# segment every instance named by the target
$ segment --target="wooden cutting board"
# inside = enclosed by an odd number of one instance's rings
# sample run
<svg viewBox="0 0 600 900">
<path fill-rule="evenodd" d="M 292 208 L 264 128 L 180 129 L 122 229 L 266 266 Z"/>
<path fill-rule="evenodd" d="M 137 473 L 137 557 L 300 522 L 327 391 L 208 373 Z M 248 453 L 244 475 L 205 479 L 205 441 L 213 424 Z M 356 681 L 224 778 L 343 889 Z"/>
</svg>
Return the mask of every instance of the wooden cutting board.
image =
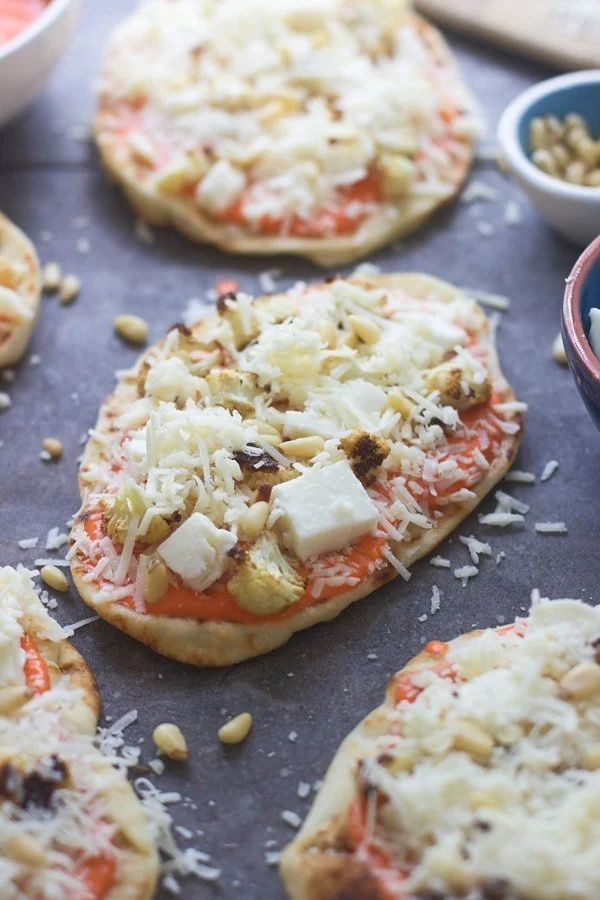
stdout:
<svg viewBox="0 0 600 900">
<path fill-rule="evenodd" d="M 600 0 L 415 0 L 416 8 L 432 20 L 474 37 L 491 42 L 511 51 L 548 63 L 561 69 L 595 68 L 600 66 Z"/>
</svg>

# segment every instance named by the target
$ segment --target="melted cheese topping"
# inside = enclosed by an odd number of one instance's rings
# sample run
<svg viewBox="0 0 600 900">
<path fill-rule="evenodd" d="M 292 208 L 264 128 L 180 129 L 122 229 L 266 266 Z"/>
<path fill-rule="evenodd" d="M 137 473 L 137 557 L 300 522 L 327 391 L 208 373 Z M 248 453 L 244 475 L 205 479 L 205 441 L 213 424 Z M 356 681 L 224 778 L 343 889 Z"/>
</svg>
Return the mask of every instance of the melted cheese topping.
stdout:
<svg viewBox="0 0 600 900">
<path fill-rule="evenodd" d="M 486 327 L 476 303 L 460 292 L 443 302 L 432 286 L 430 296 L 418 299 L 398 289 L 383 290 L 366 282 L 340 280 L 314 287 L 302 285 L 254 305 L 243 293 L 223 304 L 220 317 L 198 324 L 191 335 L 172 330 L 162 345 L 151 350 L 130 377 L 144 394 L 116 420 L 117 431 L 91 439 L 101 450 L 100 460 L 84 463 L 81 475 L 85 491 L 83 514 L 74 528 L 71 557 L 84 562 L 86 580 L 101 584 L 100 602 L 135 597 L 137 610 L 144 611 L 141 593 L 145 569 L 157 545 L 194 512 L 201 514 L 246 546 L 245 523 L 257 500 L 264 500 L 258 482 L 276 468 L 279 482 L 349 459 L 352 464 L 352 435 L 357 427 L 381 447 L 383 461 L 360 489 L 380 514 L 374 533 L 385 545 L 388 559 L 442 518 L 448 506 L 472 499 L 474 487 L 521 426 L 514 418 L 524 405 L 496 409 L 493 400 L 465 426 L 451 396 L 444 400 L 443 381 L 430 379 L 443 364 L 459 374 L 458 397 L 475 397 L 483 384 L 502 393 L 505 386 L 490 384 L 486 352 L 473 336 L 475 329 L 483 341 Z M 349 567 L 318 553 L 310 562 L 317 579 L 315 598 L 329 584 L 339 588 Z M 291 449 L 284 455 L 278 445 L 298 437 L 312 436 L 310 458 Z M 282 510 L 272 509 L 265 529 L 282 543 L 277 520 Z M 235 568 L 234 558 L 214 562 L 213 571 L 229 577 Z M 370 326 L 371 343 L 357 340 L 351 328 L 357 323 Z M 245 464 L 253 459 L 258 460 L 249 480 Z M 478 459 L 468 452 L 474 441 L 480 449 Z M 288 561 L 299 571 L 299 560 L 292 554 Z"/>
<path fill-rule="evenodd" d="M 110 147 L 118 162 L 162 194 L 186 197 L 206 214 L 261 231 L 285 230 L 295 220 L 309 221 L 325 211 L 320 230 L 336 232 L 335 211 L 342 205 L 355 228 L 364 216 L 381 207 L 392 217 L 407 199 L 419 195 L 441 198 L 452 194 L 457 160 L 464 160 L 466 145 L 477 126 L 472 101 L 452 67 L 437 58 L 419 24 L 407 14 L 405 0 L 277 0 L 150 0 L 123 23 L 112 38 L 100 84 L 102 121 L 99 141 Z M 378 186 L 366 196 L 348 190 L 374 176 Z"/>
<path fill-rule="evenodd" d="M 35 591 L 31 573 L 21 566 L 16 569 L 9 567 L 0 567 L 0 688 L 25 684 L 24 666 L 25 655 L 20 642 L 28 626 L 35 625 L 35 632 L 42 637 L 55 641 L 63 636 L 62 628 L 48 615 Z"/>
<path fill-rule="evenodd" d="M 597 646 L 600 638 L 600 607 L 591 608 L 578 601 L 561 600 L 535 606 L 525 628 L 490 630 L 452 646 L 443 663 L 454 671 L 451 679 L 428 669 L 410 676 L 416 698 L 388 709 L 391 735 L 376 740 L 362 766 L 361 785 L 375 788 L 381 801 L 373 806 L 369 840 L 392 856 L 396 867 L 409 870 L 405 896 L 434 890 L 445 896 L 521 898 L 525 900 L 592 900 L 600 895 L 598 848 L 600 841 L 600 677 Z M 594 689 L 569 688 L 582 664 Z"/>
</svg>

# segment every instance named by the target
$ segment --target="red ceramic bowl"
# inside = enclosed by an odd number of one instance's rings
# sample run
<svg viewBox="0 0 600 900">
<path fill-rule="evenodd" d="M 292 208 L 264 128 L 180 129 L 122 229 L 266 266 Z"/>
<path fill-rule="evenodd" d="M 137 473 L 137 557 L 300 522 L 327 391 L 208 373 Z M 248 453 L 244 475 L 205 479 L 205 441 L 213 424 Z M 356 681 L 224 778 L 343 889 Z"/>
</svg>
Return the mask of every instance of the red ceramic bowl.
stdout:
<svg viewBox="0 0 600 900">
<path fill-rule="evenodd" d="M 563 304 L 562 321 L 563 340 L 570 368 L 584 402 L 596 426 L 600 429 L 600 361 L 596 356 L 588 339 L 590 323 L 589 310 L 593 307 L 600 307 L 600 235 L 587 248 L 578 259 L 567 280 Z"/>
</svg>

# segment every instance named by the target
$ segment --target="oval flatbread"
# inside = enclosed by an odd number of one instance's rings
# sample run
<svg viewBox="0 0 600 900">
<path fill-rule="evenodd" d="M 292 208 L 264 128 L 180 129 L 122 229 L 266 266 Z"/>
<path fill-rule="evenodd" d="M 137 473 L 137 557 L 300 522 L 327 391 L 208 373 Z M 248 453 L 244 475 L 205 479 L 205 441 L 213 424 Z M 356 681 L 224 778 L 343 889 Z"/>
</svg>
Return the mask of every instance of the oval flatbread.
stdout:
<svg viewBox="0 0 600 900">
<path fill-rule="evenodd" d="M 35 897 L 41 900 L 53 900 L 57 897 L 97 900 L 146 900 L 154 895 L 158 866 L 157 853 L 145 812 L 124 775 L 115 769 L 94 744 L 100 703 L 93 676 L 81 656 L 63 637 L 62 629 L 50 618 L 36 594 L 28 570 L 0 567 L 0 896 L 8 898 Z"/>
<path fill-rule="evenodd" d="M 465 87 L 442 36 L 431 25 L 410 13 L 404 0 L 280 0 L 155 0 L 143 4 L 118 27 L 109 43 L 100 80 L 100 101 L 93 128 L 103 162 L 142 218 L 156 225 L 173 225 L 197 241 L 211 243 L 229 252 L 254 254 L 295 253 L 327 267 L 352 261 L 416 228 L 457 192 L 470 167 L 477 124 L 476 103 Z"/>
<path fill-rule="evenodd" d="M 473 897 L 479 900 L 595 900 L 600 887 L 596 850 L 600 836 L 600 607 L 589 607 L 577 600 L 544 601 L 532 609 L 530 618 L 502 628 L 467 634 L 448 643 L 433 641 L 389 682 L 384 704 L 368 716 L 343 742 L 329 769 L 318 796 L 298 836 L 283 852 L 280 870 L 291 900 L 337 900 L 343 896 L 372 900 Z"/>
<path fill-rule="evenodd" d="M 22 357 L 30 340 L 31 334 L 39 313 L 41 285 L 39 261 L 34 247 L 26 235 L 0 212 L 0 368 L 14 364 Z"/>
<path fill-rule="evenodd" d="M 175 327 L 162 343 L 149 349 L 106 400 L 81 462 L 80 485 L 83 503 L 72 530 L 70 556 L 74 581 L 84 601 L 108 621 L 167 656 L 198 665 L 227 665 L 283 645 L 295 631 L 330 619 L 398 574 L 408 581 L 408 566 L 437 546 L 476 505 L 509 468 L 520 439 L 523 410 L 500 371 L 485 316 L 475 302 L 450 285 L 427 276 L 407 274 L 329 281 L 258 299 L 240 293 L 221 297 L 217 313 L 189 327 Z"/>
</svg>

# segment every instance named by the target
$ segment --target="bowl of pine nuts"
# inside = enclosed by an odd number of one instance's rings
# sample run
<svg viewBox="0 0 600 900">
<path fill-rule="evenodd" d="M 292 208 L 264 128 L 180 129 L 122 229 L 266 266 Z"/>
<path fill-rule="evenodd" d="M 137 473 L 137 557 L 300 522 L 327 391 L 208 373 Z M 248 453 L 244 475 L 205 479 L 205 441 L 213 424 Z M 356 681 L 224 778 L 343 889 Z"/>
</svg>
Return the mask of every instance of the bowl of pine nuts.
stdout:
<svg viewBox="0 0 600 900">
<path fill-rule="evenodd" d="M 549 79 L 525 91 L 510 104 L 502 115 L 498 128 L 500 151 L 510 173 L 547 223 L 570 242 L 583 246 L 600 234 L 600 69 L 572 73 Z"/>
</svg>

